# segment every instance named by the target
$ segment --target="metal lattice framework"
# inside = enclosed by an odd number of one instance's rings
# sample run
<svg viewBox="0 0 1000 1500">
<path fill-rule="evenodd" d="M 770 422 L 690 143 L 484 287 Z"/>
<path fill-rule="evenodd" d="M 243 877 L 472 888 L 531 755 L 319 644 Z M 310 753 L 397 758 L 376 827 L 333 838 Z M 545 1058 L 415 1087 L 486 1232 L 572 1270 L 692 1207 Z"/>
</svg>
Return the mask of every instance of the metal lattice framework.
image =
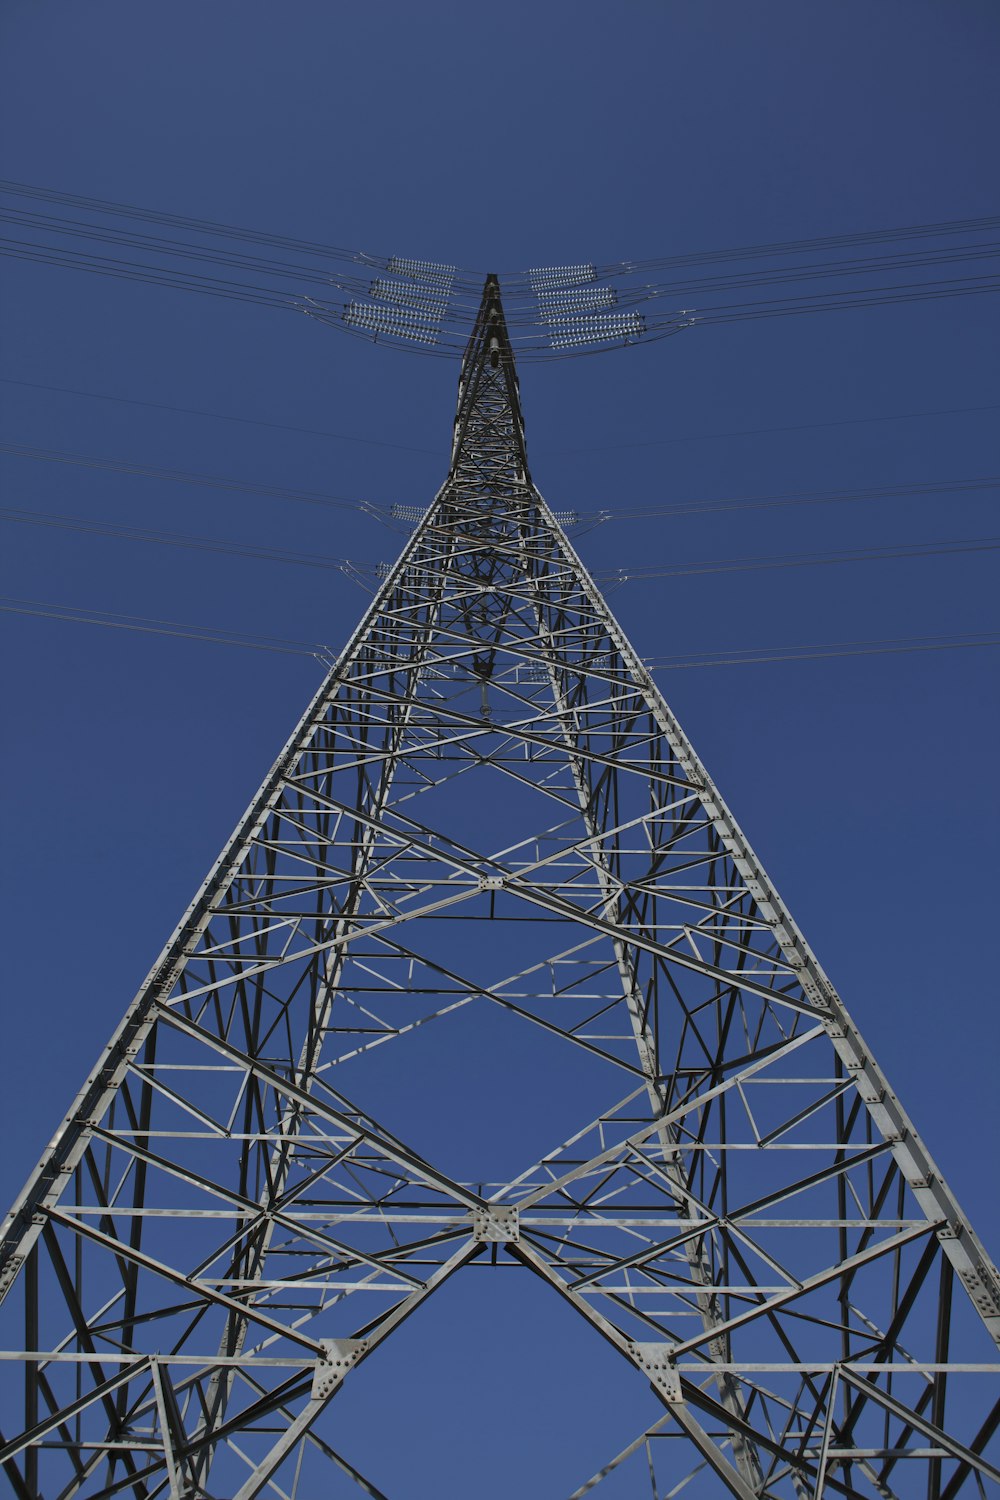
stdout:
<svg viewBox="0 0 1000 1500">
<path fill-rule="evenodd" d="M 581 1494 L 635 1459 L 656 1497 L 692 1484 L 691 1497 L 979 1496 L 996 1494 L 1000 1296 L 997 1273 L 687 740 L 528 476 L 516 377 L 496 280 L 490 278 L 462 368 L 451 472 L 140 991 L 3 1228 L 0 1472 L 17 1500 L 107 1496 L 298 1500 L 380 1490 L 337 1422 L 337 1394 L 360 1365 L 392 1359 L 392 1333 L 450 1278 L 519 1263 L 610 1343 L 663 1412 L 589 1482 L 567 1455 L 567 1490 Z M 460 1182 L 400 1137 L 341 1091 L 425 1026 L 442 1035 L 468 1009 L 498 1011 L 587 1067 L 569 1132 L 506 1181 Z M 499 810 L 507 838 L 477 848 L 473 831 Z"/>
</svg>

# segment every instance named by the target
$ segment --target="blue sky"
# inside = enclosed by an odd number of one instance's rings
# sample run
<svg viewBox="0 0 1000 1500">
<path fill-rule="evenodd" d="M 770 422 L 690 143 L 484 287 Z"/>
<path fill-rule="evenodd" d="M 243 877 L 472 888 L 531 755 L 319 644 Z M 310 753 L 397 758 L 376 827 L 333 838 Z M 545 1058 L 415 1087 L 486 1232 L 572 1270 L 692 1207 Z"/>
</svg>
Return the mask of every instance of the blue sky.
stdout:
<svg viewBox="0 0 1000 1500">
<path fill-rule="evenodd" d="M 6 0 L 0 109 L 5 178 L 369 250 L 446 261 L 483 273 L 568 261 L 622 260 L 996 213 L 998 9 L 991 3 L 678 3 L 337 6 L 319 0 L 56 4 Z M 668 673 L 660 683 L 994 1255 L 1000 1235 L 992 1154 L 997 1129 L 995 984 L 987 935 L 995 921 L 996 653 L 969 649 Z M 320 677 L 314 661 L 4 614 L 6 1021 L 0 1072 L 7 1098 L 2 1195 L 15 1192 Z M 520 371 L 532 474 L 554 507 L 580 509 L 968 479 L 996 475 L 997 298 L 981 297 L 692 330 L 663 343 Z M 1 389 L 3 442 L 388 502 L 427 503 L 445 474 L 458 367 L 345 338 L 302 317 L 18 262 L 4 263 L 2 377 Z M 643 655 L 996 629 L 995 552 L 627 584 L 610 601 Z M 342 575 L 4 523 L 3 595 L 341 644 L 366 597 Z M 393 556 L 399 538 L 360 516 L 0 454 L 7 506 L 376 560 Z M 592 566 L 871 546 L 993 535 L 995 491 L 605 525 L 579 541 Z M 248 418 L 238 422 L 56 392 L 51 386 Z"/>
</svg>

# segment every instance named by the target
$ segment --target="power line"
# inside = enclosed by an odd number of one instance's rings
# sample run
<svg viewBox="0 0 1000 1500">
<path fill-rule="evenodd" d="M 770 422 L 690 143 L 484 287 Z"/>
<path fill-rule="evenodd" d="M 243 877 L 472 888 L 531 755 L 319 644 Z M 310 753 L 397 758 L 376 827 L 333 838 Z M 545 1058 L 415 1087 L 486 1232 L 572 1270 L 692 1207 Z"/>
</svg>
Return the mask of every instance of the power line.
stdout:
<svg viewBox="0 0 1000 1500">
<path fill-rule="evenodd" d="M 234 238 L 284 249 L 311 253 L 325 257 L 354 262 L 361 253 L 344 248 L 194 217 L 178 215 L 118 201 L 65 193 L 35 185 L 0 179 L 0 190 L 8 195 L 39 199 L 118 217 L 124 217 L 189 229 L 219 237 Z"/>
<path fill-rule="evenodd" d="M 429 455 L 442 462 L 446 456 L 444 449 L 431 449 L 361 437 L 357 435 L 275 422 L 263 419 L 222 413 L 213 410 L 194 408 L 55 385 L 16 378 L 0 376 L 0 383 L 70 395 L 77 397 L 207 418 L 293 433 Z"/>
<path fill-rule="evenodd" d="M 791 645 L 761 648 L 738 648 L 671 657 L 646 659 L 646 666 L 653 671 L 682 670 L 713 667 L 804 661 L 862 655 L 914 653 L 928 651 L 966 649 L 1000 645 L 1000 630 L 961 635 L 925 636 L 828 643 L 800 647 Z"/>
<path fill-rule="evenodd" d="M 944 299 L 961 296 L 986 294 L 1000 290 L 1000 276 L 969 276 L 920 282 L 895 283 L 886 287 L 815 293 L 800 297 L 772 299 L 757 299 L 744 303 L 718 304 L 697 310 L 695 321 L 700 324 L 713 325 L 778 317 L 791 317 L 823 311 Z M 664 331 L 672 331 L 672 323 L 665 326 Z"/>
<path fill-rule="evenodd" d="M 39 242 L 0 237 L 0 254 L 17 259 L 67 268 L 107 277 L 163 286 L 228 300 L 234 300 L 291 311 L 302 311 L 296 299 L 284 291 L 251 282 L 241 282 L 231 278 L 205 276 L 194 272 L 177 270 L 144 262 L 80 252 Z"/>
<path fill-rule="evenodd" d="M 512 322 L 527 331 L 513 339 L 526 357 L 570 358 L 669 337 L 688 327 L 987 294 L 1000 290 L 1000 277 L 995 273 L 886 284 L 884 278 L 906 271 L 998 259 L 1000 240 L 982 238 L 1000 228 L 999 216 L 958 220 L 607 265 L 571 267 L 568 284 L 553 273 L 521 272 L 508 279 L 515 303 Z M 367 339 L 444 357 L 460 353 L 465 343 L 469 310 L 463 298 L 474 290 L 466 272 L 440 265 L 425 285 L 426 263 L 367 253 L 10 181 L 0 183 L 0 195 L 73 209 L 71 216 L 19 205 L 0 209 L 0 217 L 25 234 L 0 240 L 0 255 L 146 284 L 307 314 L 311 319 Z M 883 284 L 846 286 L 835 290 L 659 311 L 658 302 L 847 278 L 874 279 Z M 541 288 L 593 281 L 600 275 L 622 284 L 598 289 L 604 299 L 592 305 L 649 310 L 585 316 L 570 304 L 544 303 Z M 357 301 L 385 296 L 387 287 L 411 297 L 436 291 L 432 306 L 419 311 L 394 308 L 391 301 Z M 724 271 L 661 282 L 646 280 L 652 272 L 724 266 Z M 67 241 L 93 241 L 123 253 L 116 256 L 71 248 Z M 106 220 L 139 222 L 173 230 L 171 235 L 149 233 Z M 787 263 L 734 271 L 730 265 L 766 259 Z M 400 281 L 369 280 L 372 269 L 384 269 Z M 240 243 L 268 248 L 267 256 L 239 249 Z M 236 274 L 205 274 L 193 265 Z M 894 247 L 884 254 L 871 253 L 876 246 Z"/>
<path fill-rule="evenodd" d="M 600 277 L 800 254 L 811 254 L 898 242 L 990 232 L 1000 228 L 1000 216 L 990 215 L 763 243 L 662 257 L 604 263 L 593 268 Z M 52 203 L 100 214 L 188 230 L 208 236 L 246 242 L 369 267 L 386 265 L 389 258 L 322 242 L 157 210 L 129 203 L 66 192 L 35 185 L 0 178 L 0 193 Z M 515 293 L 524 272 L 512 272 L 502 277 Z M 468 278 L 476 291 L 482 273 L 468 270 L 457 275 Z"/>
<path fill-rule="evenodd" d="M 794 492 L 785 494 L 679 501 L 664 505 L 637 506 L 616 510 L 577 511 L 572 526 L 590 527 L 616 520 L 671 518 L 677 516 L 723 513 L 737 510 L 837 503 L 848 503 L 990 491 L 1000 486 L 1000 476 L 946 479 L 935 483 L 908 482 L 895 485 L 832 491 Z M 318 507 L 353 510 L 392 527 L 393 521 L 392 507 L 377 502 L 278 486 L 261 485 L 226 477 L 155 467 L 124 460 L 0 442 L 0 453 L 39 462 L 47 462 L 218 489 Z"/>
<path fill-rule="evenodd" d="M 58 529 L 101 537 L 155 544 L 330 571 L 339 571 L 356 582 L 377 572 L 375 565 L 344 558 L 310 552 L 303 553 L 229 539 L 128 526 L 79 517 L 11 509 L 0 509 L 0 521 L 51 529 Z"/>
<path fill-rule="evenodd" d="M 983 295 L 1000 290 L 1000 277 L 965 277 L 944 280 L 896 284 L 878 289 L 853 289 L 794 298 L 770 299 L 681 310 L 648 319 L 635 332 L 606 339 L 596 345 L 589 335 L 554 344 L 544 328 L 533 342 L 523 341 L 519 353 L 523 356 L 574 358 L 623 346 L 666 338 L 696 324 L 706 326 L 842 310 Z M 311 305 L 258 283 L 248 283 L 115 258 L 64 250 L 35 242 L 0 239 L 0 254 L 17 259 L 82 271 L 90 274 L 182 290 L 221 299 L 304 313 L 328 326 L 351 332 L 372 341 L 394 342 L 412 336 L 387 324 L 373 333 L 357 323 L 349 327 L 343 318 L 344 307 L 328 302 Z M 448 357 L 460 353 L 467 330 L 464 319 L 448 332 L 453 344 L 445 345 L 439 337 L 440 328 L 426 339 L 405 345 L 412 351 Z"/>
<path fill-rule="evenodd" d="M 663 283 L 646 283 L 633 287 L 623 286 L 616 289 L 613 306 L 620 309 L 637 307 L 642 303 L 664 298 L 688 300 L 695 295 L 769 287 L 791 286 L 803 282 L 825 281 L 848 276 L 882 276 L 908 270 L 995 259 L 1000 255 L 1000 241 L 982 244 L 941 248 L 911 253 L 780 267 Z M 534 306 L 526 305 L 522 314 L 511 318 L 512 326 L 525 326 L 538 320 Z M 549 311 L 545 321 L 555 321 L 555 315 Z M 688 309 L 701 313 L 704 309 Z"/>
<path fill-rule="evenodd" d="M 327 645 L 148 617 L 128 615 L 56 603 L 0 596 L 0 611 L 73 623 L 84 623 L 147 634 L 162 635 L 279 654 L 310 656 L 329 668 L 337 658 Z M 865 655 L 910 653 L 1000 646 L 1000 631 L 967 634 L 890 638 L 806 646 L 782 646 L 758 648 L 737 648 L 665 658 L 647 658 L 644 663 L 652 671 L 684 670 L 728 666 L 744 666 Z"/>
<path fill-rule="evenodd" d="M 600 582 L 620 584 L 666 577 L 695 576 L 711 573 L 835 565 L 863 561 L 878 561 L 921 558 L 984 552 L 1000 549 L 1000 537 L 986 537 L 813 553 L 718 559 L 676 564 L 641 564 L 634 568 L 604 569 L 594 575 Z"/>
<path fill-rule="evenodd" d="M 0 511 L 0 521 L 52 529 L 59 529 L 107 538 L 170 546 L 315 569 L 339 571 L 357 583 L 379 576 L 380 564 L 309 552 L 303 553 L 231 539 L 130 526 L 82 517 L 5 508 Z M 902 543 L 876 547 L 798 554 L 740 557 L 671 564 L 648 564 L 599 570 L 594 577 L 611 584 L 722 572 L 785 569 L 856 562 L 922 558 L 1000 550 L 1000 536 L 916 543 Z"/>
<path fill-rule="evenodd" d="M 419 453 L 443 459 L 443 450 L 396 444 L 323 429 L 316 429 L 207 410 L 120 396 L 10 377 L 0 376 L 0 383 L 118 404 L 129 405 L 301 434 Z M 983 405 L 929 410 L 790 425 L 680 435 L 658 440 L 551 450 L 555 454 L 635 447 L 658 446 L 690 441 L 712 440 L 725 437 L 763 435 L 849 425 L 860 425 L 959 414 L 968 414 L 1000 410 L 1000 402 Z"/>
<path fill-rule="evenodd" d="M 42 213 L 0 208 L 0 220 L 45 234 L 78 239 L 250 273 L 325 288 L 333 286 L 356 295 L 368 295 L 370 277 L 332 275 L 328 257 L 318 266 L 298 261 L 279 260 L 234 251 L 229 245 L 220 248 Z M 628 306 L 657 297 L 686 297 L 698 293 L 727 291 L 762 286 L 779 286 L 834 277 L 889 274 L 902 270 L 996 257 L 1000 245 L 989 242 L 856 258 L 848 258 L 701 277 L 665 283 L 645 283 L 618 294 L 617 303 Z M 534 305 L 510 319 L 512 325 L 538 322 Z M 466 321 L 471 308 L 465 307 Z"/>
<path fill-rule="evenodd" d="M 0 209 L 0 221 L 47 233 L 132 249 L 277 277 L 294 279 L 298 283 L 325 286 L 335 284 L 329 268 L 244 254 L 228 248 L 224 249 L 127 231 L 110 226 L 99 226 L 76 220 L 41 214 Z M 363 281 L 354 277 L 352 289 L 360 292 L 367 289 L 367 278 Z"/>
<path fill-rule="evenodd" d="M 329 648 L 322 644 L 185 624 L 181 622 L 120 614 L 40 601 L 0 596 L 0 611 L 25 615 L 98 625 L 148 634 L 174 636 L 287 655 L 303 655 L 313 657 L 329 665 L 332 657 Z"/>
<path fill-rule="evenodd" d="M 815 252 L 923 238 L 993 231 L 1000 227 L 1000 216 L 992 215 L 964 219 L 937 221 L 914 225 L 806 239 L 762 243 L 713 251 L 699 252 L 650 260 L 620 263 L 621 270 L 644 271 L 730 261 L 742 261 L 764 257 Z M 610 264 L 601 268 L 601 274 L 612 274 L 616 267 Z"/>
<path fill-rule="evenodd" d="M 354 500 L 341 496 L 257 484 L 221 477 L 141 465 L 122 460 L 96 457 L 16 444 L 0 443 L 0 453 L 35 461 L 90 468 L 137 477 L 149 478 L 256 495 L 266 498 L 328 508 L 353 510 L 384 522 L 389 519 L 389 508 L 370 501 Z"/>
<path fill-rule="evenodd" d="M 551 449 L 552 454 L 567 454 L 669 445 L 685 442 L 813 430 L 851 425 L 862 425 L 1000 410 L 1000 402 L 981 405 L 928 410 L 773 426 L 676 435 L 667 438 Z"/>
<path fill-rule="evenodd" d="M 792 506 L 868 502 L 902 498 L 922 498 L 943 495 L 986 492 L 1000 488 L 1000 475 L 939 481 L 934 483 L 911 482 L 895 485 L 828 491 L 798 492 L 750 497 L 726 497 L 714 500 L 680 501 L 661 506 L 629 507 L 613 511 L 578 512 L 579 523 L 597 525 L 609 520 L 649 519 L 691 515 L 726 513 L 747 509 L 780 508 Z"/>
</svg>

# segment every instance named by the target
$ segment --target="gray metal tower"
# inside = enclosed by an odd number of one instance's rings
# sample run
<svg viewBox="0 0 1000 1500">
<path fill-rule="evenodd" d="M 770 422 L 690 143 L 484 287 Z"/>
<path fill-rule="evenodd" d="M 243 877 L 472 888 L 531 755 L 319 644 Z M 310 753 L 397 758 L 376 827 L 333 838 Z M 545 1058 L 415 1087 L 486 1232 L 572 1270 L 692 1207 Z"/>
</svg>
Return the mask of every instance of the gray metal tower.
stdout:
<svg viewBox="0 0 1000 1500">
<path fill-rule="evenodd" d="M 338 1396 L 392 1364 L 395 1330 L 425 1316 L 444 1282 L 512 1273 L 562 1301 L 634 1371 L 638 1414 L 655 1395 L 657 1413 L 591 1477 L 567 1451 L 563 1491 L 689 1497 L 972 1497 L 998 1493 L 1000 1281 L 973 1231 L 685 736 L 529 477 L 514 365 L 495 278 L 489 279 L 462 367 L 450 473 L 149 975 L 4 1224 L 0 1265 L 0 1474 L 17 1500 L 124 1495 L 133 1500 L 321 1500 L 380 1489 L 378 1453 L 360 1452 Z M 452 1168 L 478 1150 L 473 1121 L 454 1119 L 413 1061 L 439 1047 L 456 1068 L 475 1067 L 476 1026 L 515 1028 L 508 1102 L 472 1172 Z M 528 1152 L 523 1113 L 538 1091 L 534 1046 L 560 1061 L 549 1077 L 563 1129 Z M 409 1496 L 442 1496 L 433 1475 L 415 1475 Z M 510 1482 L 527 1495 L 544 1494 L 523 1469 Z"/>
</svg>

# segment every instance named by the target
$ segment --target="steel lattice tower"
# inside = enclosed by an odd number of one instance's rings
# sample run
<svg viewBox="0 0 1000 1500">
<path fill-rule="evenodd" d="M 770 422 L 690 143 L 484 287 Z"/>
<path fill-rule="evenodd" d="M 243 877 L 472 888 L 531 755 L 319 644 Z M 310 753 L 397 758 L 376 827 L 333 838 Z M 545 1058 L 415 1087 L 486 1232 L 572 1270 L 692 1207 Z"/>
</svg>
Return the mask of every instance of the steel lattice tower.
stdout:
<svg viewBox="0 0 1000 1500">
<path fill-rule="evenodd" d="M 614 1348 L 663 1411 L 623 1452 L 608 1451 L 605 1476 L 640 1456 L 640 1493 L 684 1497 L 951 1497 L 995 1495 L 1000 1285 L 994 1268 L 702 765 L 529 476 L 514 363 L 495 278 L 489 279 L 462 367 L 450 473 L 103 1052 L 3 1228 L 0 1474 L 17 1500 L 102 1496 L 310 1500 L 381 1489 L 337 1421 L 339 1390 L 392 1358 L 392 1333 L 451 1277 L 519 1264 Z M 390 1132 L 348 1095 L 356 1059 L 374 1066 L 424 1025 L 444 1031 L 470 1007 L 502 1013 L 588 1067 L 570 1132 L 505 1181 L 461 1182 L 415 1149 L 419 1130 Z M 484 805 L 500 806 L 507 841 L 479 848 L 469 830 Z M 565 1494 L 589 1479 L 567 1454 Z M 409 1493 L 441 1494 L 427 1475 Z"/>
</svg>

